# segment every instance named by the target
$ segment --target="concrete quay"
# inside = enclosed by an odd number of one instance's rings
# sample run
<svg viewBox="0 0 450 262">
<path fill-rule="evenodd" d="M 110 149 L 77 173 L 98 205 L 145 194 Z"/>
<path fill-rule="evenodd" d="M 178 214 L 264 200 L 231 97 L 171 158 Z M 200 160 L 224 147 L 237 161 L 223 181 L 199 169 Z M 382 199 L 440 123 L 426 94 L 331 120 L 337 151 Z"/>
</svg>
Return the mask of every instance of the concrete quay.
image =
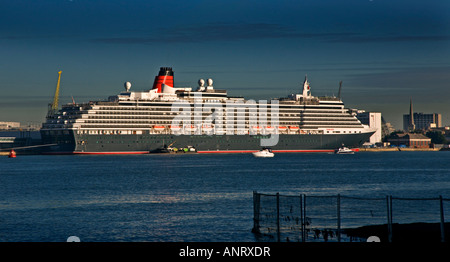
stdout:
<svg viewBox="0 0 450 262">
<path fill-rule="evenodd" d="M 441 148 L 407 148 L 393 147 L 390 147 L 386 148 L 360 148 L 359 151 L 362 152 L 381 152 L 398 151 L 441 151 Z"/>
</svg>

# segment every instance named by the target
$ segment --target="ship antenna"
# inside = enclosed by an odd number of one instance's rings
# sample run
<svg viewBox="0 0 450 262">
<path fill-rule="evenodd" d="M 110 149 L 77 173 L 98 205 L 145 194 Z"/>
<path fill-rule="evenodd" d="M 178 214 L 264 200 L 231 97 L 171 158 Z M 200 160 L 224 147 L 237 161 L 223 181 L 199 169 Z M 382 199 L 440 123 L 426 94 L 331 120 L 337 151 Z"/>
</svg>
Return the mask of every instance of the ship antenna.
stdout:
<svg viewBox="0 0 450 262">
<path fill-rule="evenodd" d="M 339 85 L 338 98 L 341 99 L 341 93 L 342 85 L 342 81 L 340 81 Z"/>
</svg>

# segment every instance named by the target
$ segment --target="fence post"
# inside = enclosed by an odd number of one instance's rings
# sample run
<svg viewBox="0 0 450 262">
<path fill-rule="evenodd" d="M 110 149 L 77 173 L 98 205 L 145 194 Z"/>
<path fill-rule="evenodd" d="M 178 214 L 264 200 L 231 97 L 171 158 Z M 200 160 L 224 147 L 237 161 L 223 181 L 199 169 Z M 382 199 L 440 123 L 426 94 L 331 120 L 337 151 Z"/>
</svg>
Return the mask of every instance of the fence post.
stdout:
<svg viewBox="0 0 450 262">
<path fill-rule="evenodd" d="M 303 225 L 302 223 L 303 228 L 304 242 L 308 241 L 307 240 L 306 223 L 307 223 L 306 212 L 306 196 L 307 195 L 303 194 Z"/>
<path fill-rule="evenodd" d="M 390 236 L 390 240 L 392 243 L 393 239 L 393 206 L 392 195 L 390 195 L 390 205 L 389 203 L 390 211 L 390 225 L 391 229 Z"/>
<path fill-rule="evenodd" d="M 337 236 L 338 242 L 341 242 L 341 225 L 340 202 L 340 194 L 338 194 L 337 197 Z"/>
<path fill-rule="evenodd" d="M 254 233 L 260 233 L 259 228 L 260 230 L 259 220 L 260 222 L 260 195 L 255 191 L 253 191 L 253 197 L 254 215 L 254 219 L 253 217 L 254 225 L 252 231 Z"/>
<path fill-rule="evenodd" d="M 386 196 L 387 215 L 387 219 L 388 237 L 388 242 L 392 242 L 392 196 L 388 196 L 390 195 Z"/>
<path fill-rule="evenodd" d="M 300 218 L 301 230 L 301 234 L 302 242 L 305 242 L 304 227 L 303 209 L 303 194 L 300 194 L 299 198 L 300 200 Z"/>
<path fill-rule="evenodd" d="M 277 241 L 280 242 L 280 203 L 279 194 L 277 191 L 276 196 L 277 213 L 277 223 L 276 221 L 277 227 Z"/>
<path fill-rule="evenodd" d="M 445 242 L 445 233 L 444 222 L 445 224 L 444 216 L 443 199 L 441 195 L 439 196 L 440 206 L 440 224 L 441 238 L 441 242 Z"/>
</svg>

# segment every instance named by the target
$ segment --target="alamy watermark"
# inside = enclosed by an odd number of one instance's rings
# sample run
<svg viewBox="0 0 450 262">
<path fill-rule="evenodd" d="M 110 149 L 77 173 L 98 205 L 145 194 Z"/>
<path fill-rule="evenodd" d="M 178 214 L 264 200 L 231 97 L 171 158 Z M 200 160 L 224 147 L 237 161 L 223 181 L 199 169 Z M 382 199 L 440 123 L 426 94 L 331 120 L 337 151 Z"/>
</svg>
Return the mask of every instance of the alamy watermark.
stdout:
<svg viewBox="0 0 450 262">
<path fill-rule="evenodd" d="M 80 242 L 80 238 L 76 236 L 69 236 L 66 241 L 67 242 Z"/>
<path fill-rule="evenodd" d="M 218 100 L 204 100 L 201 94 L 196 93 L 194 96 L 194 101 L 193 105 L 186 100 L 180 100 L 173 103 L 171 109 L 171 113 L 177 114 L 172 121 L 170 128 L 173 134 L 178 135 L 184 134 L 185 135 L 214 135 L 255 135 L 259 134 L 268 135 L 268 138 L 261 138 L 261 146 L 266 147 L 275 146 L 279 140 L 279 133 L 278 129 L 279 123 L 279 104 L 278 100 L 270 100 L 270 113 L 268 113 L 268 105 L 267 100 L 261 100 L 257 103 L 253 100 L 226 100 L 226 102 L 221 102 Z M 267 117 L 270 116 L 270 121 Z"/>
</svg>

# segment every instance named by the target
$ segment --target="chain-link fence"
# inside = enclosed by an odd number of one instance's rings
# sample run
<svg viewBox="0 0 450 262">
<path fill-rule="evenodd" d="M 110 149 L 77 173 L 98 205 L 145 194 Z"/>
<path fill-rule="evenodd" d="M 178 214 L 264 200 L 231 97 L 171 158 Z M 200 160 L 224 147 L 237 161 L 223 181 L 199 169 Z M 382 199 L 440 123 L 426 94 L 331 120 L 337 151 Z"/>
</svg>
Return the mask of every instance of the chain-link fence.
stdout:
<svg viewBox="0 0 450 262">
<path fill-rule="evenodd" d="M 254 226 L 252 230 L 260 241 L 272 241 L 321 242 L 325 241 L 340 242 L 366 241 L 371 236 L 375 236 L 382 241 L 401 241 L 406 239 L 413 240 L 428 240 L 445 242 L 449 230 L 445 231 L 445 211 L 450 209 L 450 199 L 445 199 L 440 196 L 436 198 L 400 198 L 389 196 L 378 198 L 367 198 L 336 195 L 326 196 L 287 195 L 273 194 L 263 194 L 254 192 Z"/>
</svg>

